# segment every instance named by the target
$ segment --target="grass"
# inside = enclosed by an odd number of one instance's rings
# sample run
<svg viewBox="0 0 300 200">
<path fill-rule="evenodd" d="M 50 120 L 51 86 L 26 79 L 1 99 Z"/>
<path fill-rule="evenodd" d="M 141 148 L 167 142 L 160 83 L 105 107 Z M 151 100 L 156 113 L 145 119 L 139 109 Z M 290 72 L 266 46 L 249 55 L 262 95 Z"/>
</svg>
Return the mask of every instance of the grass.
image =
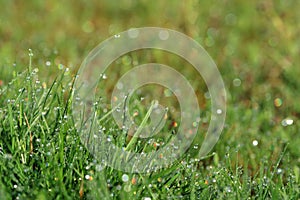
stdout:
<svg viewBox="0 0 300 200">
<path fill-rule="evenodd" d="M 89 3 L 82 1 L 71 3 L 31 1 L 24 4 L 0 1 L 5 4 L 6 9 L 0 8 L 0 170 L 0 195 L 1 199 L 174 199 L 300 199 L 299 179 L 300 173 L 300 148 L 299 125 L 300 107 L 297 101 L 300 97 L 298 76 L 300 72 L 299 43 L 299 1 L 223 1 L 217 0 L 204 2 L 193 0 L 189 0 L 184 4 L 179 1 L 162 1 L 150 4 L 145 1 L 129 1 L 121 0 L 120 2 L 108 1 Z M 124 134 L 116 125 L 109 114 L 110 107 L 106 102 L 117 77 L 114 72 L 119 68 L 121 74 L 132 68 L 133 64 L 128 64 L 128 58 L 139 63 L 155 62 L 168 64 L 184 74 L 190 81 L 198 96 L 202 119 L 197 139 L 183 157 L 168 168 L 141 174 L 123 172 L 107 167 L 100 161 L 95 159 L 82 143 L 72 115 L 72 90 L 74 78 L 81 62 L 91 49 L 106 38 L 128 28 L 142 26 L 159 26 L 178 30 L 197 40 L 208 52 L 217 64 L 222 75 L 227 91 L 227 114 L 225 127 L 219 141 L 209 155 L 201 160 L 196 156 L 201 144 L 202 134 L 206 131 L 210 114 L 210 104 L 206 94 L 207 89 L 200 76 L 196 76 L 190 66 L 173 55 L 157 51 L 142 51 L 129 54 L 114 63 L 107 72 L 107 78 L 99 86 L 99 91 L 104 98 L 98 109 L 102 128 L 115 144 L 123 147 L 127 145 L 136 152 L 148 152 L 153 151 L 169 139 L 160 135 L 150 140 L 124 140 Z M 152 99 L 163 91 L 162 87 L 155 88 L 145 87 L 137 97 L 149 94 L 144 102 L 131 101 L 132 109 L 138 111 L 137 122 L 143 124 L 147 123 L 145 104 L 149 106 Z M 178 117 L 176 99 L 172 97 L 162 99 L 175 109 L 164 130 L 167 133 L 174 133 L 177 129 L 173 122 Z M 294 120 L 291 125 L 287 125 L 286 119 Z M 153 16 L 153 11 L 163 14 Z"/>
</svg>

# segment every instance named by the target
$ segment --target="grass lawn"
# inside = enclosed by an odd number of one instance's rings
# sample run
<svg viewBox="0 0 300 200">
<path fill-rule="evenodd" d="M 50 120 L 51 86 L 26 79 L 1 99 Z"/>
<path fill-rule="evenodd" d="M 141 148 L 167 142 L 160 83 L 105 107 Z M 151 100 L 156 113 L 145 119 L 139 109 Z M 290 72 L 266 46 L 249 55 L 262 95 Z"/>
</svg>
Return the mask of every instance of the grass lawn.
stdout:
<svg viewBox="0 0 300 200">
<path fill-rule="evenodd" d="M 144 0 L 96 1 L 40 1 L 36 0 L 23 2 L 0 0 L 0 186 L 0 199 L 197 199 L 300 199 L 300 79 L 300 1 L 296 0 L 230 1 L 222 0 L 202 1 L 196 0 L 178 1 L 160 1 L 152 2 Z M 90 51 L 103 40 L 129 28 L 153 26 L 173 29 L 188 35 L 202 45 L 216 63 L 224 81 L 227 94 L 227 110 L 225 126 L 219 141 L 208 155 L 202 159 L 197 156 L 210 119 L 210 101 L 207 88 L 201 76 L 196 74 L 190 65 L 170 53 L 156 50 L 145 50 L 129 53 L 112 63 L 98 89 L 101 99 L 98 110 L 100 124 L 99 131 L 109 137 L 114 144 L 124 147 L 130 143 L 130 138 L 120 143 L 124 134 L 115 123 L 110 113 L 110 98 L 111 92 L 118 78 L 137 64 L 154 62 L 166 64 L 175 68 L 189 80 L 197 95 L 201 114 L 200 126 L 195 140 L 186 153 L 169 167 L 146 173 L 134 173 L 119 171 L 108 166 L 101 160 L 97 160 L 81 141 L 80 134 L 75 127 L 76 121 L 72 115 L 73 91 L 73 83 L 81 63 Z M 136 122 L 142 124 L 146 123 L 147 108 L 153 98 L 160 94 L 171 112 L 161 135 L 146 139 L 139 139 L 132 148 L 136 152 L 151 152 L 163 147 L 168 141 L 168 135 L 176 134 L 179 126 L 178 102 L 161 86 L 145 86 L 131 100 L 131 110 L 137 113 Z M 140 101 L 143 96 L 146 100 Z"/>
</svg>

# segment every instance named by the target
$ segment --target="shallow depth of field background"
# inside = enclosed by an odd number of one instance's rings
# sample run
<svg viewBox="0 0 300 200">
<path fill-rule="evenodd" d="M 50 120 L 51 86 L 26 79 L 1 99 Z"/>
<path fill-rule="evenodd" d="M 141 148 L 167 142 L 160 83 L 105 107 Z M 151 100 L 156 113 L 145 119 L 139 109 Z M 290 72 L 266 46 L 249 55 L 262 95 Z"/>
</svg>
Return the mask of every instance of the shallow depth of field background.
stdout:
<svg viewBox="0 0 300 200">
<path fill-rule="evenodd" d="M 199 173 L 209 178 L 201 180 L 205 185 L 213 184 L 208 168 L 220 169 L 224 166 L 229 169 L 233 166 L 234 171 L 239 167 L 249 170 L 248 175 L 251 180 L 261 181 L 263 176 L 259 178 L 259 172 L 269 174 L 276 165 L 275 175 L 270 179 L 276 184 L 280 175 L 283 186 L 289 184 L 289 177 L 293 176 L 298 181 L 295 185 L 299 185 L 300 147 L 300 125 L 299 121 L 300 113 L 300 65 L 300 1 L 294 0 L 233 1 L 221 0 L 205 1 L 193 0 L 181 1 L 177 0 L 171 1 L 136 1 L 132 0 L 106 1 L 8 1 L 0 0 L 0 89 L 5 87 L 17 74 L 26 70 L 29 62 L 28 49 L 33 49 L 32 68 L 37 68 L 41 81 L 48 85 L 68 67 L 70 77 L 75 75 L 82 61 L 93 48 L 105 39 L 130 28 L 137 27 L 155 26 L 173 29 L 186 34 L 202 45 L 216 63 L 223 78 L 227 92 L 227 107 L 228 111 L 224 130 L 219 141 L 213 150 L 217 154 L 203 161 L 203 168 Z M 5 191 L 9 191 L 15 197 L 21 192 L 12 192 L 14 184 L 5 180 L 16 180 L 2 178 L 0 182 Z M 69 184 L 76 195 L 80 198 L 81 181 Z M 158 61 L 176 65 L 171 57 L 159 57 Z M 5 96 L 1 93 L 0 100 L 0 109 L 6 110 Z M 37 195 L 42 191 L 48 191 L 48 187 L 42 184 L 36 187 Z M 201 101 L 201 86 L 205 91 L 205 85 L 193 82 L 194 86 L 200 88 L 198 95 Z M 191 81 L 200 79 L 192 73 L 186 72 Z M 285 154 L 277 166 L 277 162 L 286 146 Z M 258 195 L 254 189 L 247 195 L 252 196 Z M 0 127 L 1 138 L 5 132 L 4 128 Z M 10 174 L 6 168 L 2 166 L 1 171 Z M 0 148 L 4 148 L 3 141 L 0 137 Z M 220 194 L 226 194 L 225 185 Z M 200 107 L 205 110 L 207 105 L 203 103 Z M 77 168 L 86 171 L 84 165 Z M 112 83 L 108 83 L 106 90 L 110 88 Z M 235 194 L 238 189 L 230 188 Z M 75 175 L 71 179 L 79 178 Z M 266 169 L 260 167 L 266 165 Z M 0 115 L 3 120 L 5 116 Z"/>
</svg>

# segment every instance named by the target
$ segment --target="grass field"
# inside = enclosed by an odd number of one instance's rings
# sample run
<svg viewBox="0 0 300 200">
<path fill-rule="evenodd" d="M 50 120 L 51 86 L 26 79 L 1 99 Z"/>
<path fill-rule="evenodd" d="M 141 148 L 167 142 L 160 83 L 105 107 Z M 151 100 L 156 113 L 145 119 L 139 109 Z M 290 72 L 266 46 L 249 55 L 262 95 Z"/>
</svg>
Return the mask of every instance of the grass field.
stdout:
<svg viewBox="0 0 300 200">
<path fill-rule="evenodd" d="M 146 0 L 92 1 L 61 2 L 57 1 L 32 1 L 24 2 L 0 0 L 0 158 L 0 199 L 186 199 L 300 199 L 300 125 L 299 121 L 300 113 L 300 66 L 300 1 L 296 0 L 230 1 L 222 0 L 202 1 L 196 0 L 178 1 L 180 0 L 151 2 Z M 227 93 L 227 111 L 225 127 L 219 140 L 213 150 L 204 158 L 200 159 L 197 154 L 209 122 L 210 110 L 210 101 L 207 97 L 207 89 L 202 79 L 186 64 L 173 55 L 163 52 L 147 50 L 129 54 L 112 64 L 111 69 L 107 71 L 107 78 L 99 89 L 105 96 L 110 94 L 117 77 L 113 76 L 117 68 L 122 74 L 136 63 L 158 62 L 172 66 L 186 76 L 197 94 L 202 115 L 197 138 L 183 157 L 168 168 L 149 173 L 127 173 L 105 166 L 102 161 L 96 160 L 81 142 L 72 114 L 72 85 L 78 69 L 90 50 L 107 38 L 130 28 L 153 26 L 173 29 L 186 34 L 202 45 L 216 63 L 223 78 Z M 120 139 L 120 131 L 110 116 L 102 120 L 101 128 L 117 144 Z M 151 140 L 140 140 L 135 147 L 135 151 L 155 151 L 158 144 L 164 144 L 167 139 L 163 137 L 155 137 Z M 139 111 L 138 122 L 142 124 L 147 111 L 140 103 L 134 102 L 132 108 Z M 165 127 L 165 132 L 176 133 L 177 127 L 174 122 L 178 116 L 174 110 L 173 118 L 168 120 L 169 126 Z M 103 102 L 104 107 L 99 108 L 100 117 L 106 116 L 110 108 Z M 150 93 L 154 89 L 146 86 L 137 97 Z M 175 99 L 171 99 L 170 106 L 178 109 Z"/>
</svg>

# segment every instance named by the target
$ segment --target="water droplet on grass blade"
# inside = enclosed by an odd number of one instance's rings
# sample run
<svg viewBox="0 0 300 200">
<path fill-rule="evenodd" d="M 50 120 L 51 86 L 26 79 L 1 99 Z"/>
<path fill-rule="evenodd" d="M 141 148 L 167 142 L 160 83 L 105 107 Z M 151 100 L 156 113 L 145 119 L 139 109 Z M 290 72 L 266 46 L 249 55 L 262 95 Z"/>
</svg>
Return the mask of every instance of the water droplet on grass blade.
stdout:
<svg viewBox="0 0 300 200">
<path fill-rule="evenodd" d="M 253 140 L 252 143 L 253 146 L 257 146 L 258 145 L 258 141 L 257 140 Z"/>
<path fill-rule="evenodd" d="M 63 64 L 58 64 L 58 69 L 61 70 L 64 68 Z"/>
<path fill-rule="evenodd" d="M 235 78 L 233 81 L 233 85 L 236 87 L 239 87 L 241 84 L 241 80 L 239 78 Z"/>
<path fill-rule="evenodd" d="M 122 186 L 121 185 L 117 185 L 116 188 L 117 190 L 121 190 L 122 188 Z"/>
<path fill-rule="evenodd" d="M 51 66 L 51 62 L 50 61 L 46 61 L 45 65 L 48 67 Z"/>
<path fill-rule="evenodd" d="M 123 174 L 122 177 L 122 181 L 124 182 L 128 182 L 129 178 L 130 177 L 126 174 Z"/>
<path fill-rule="evenodd" d="M 217 109 L 217 114 L 222 114 L 222 110 L 221 109 Z"/>
<path fill-rule="evenodd" d="M 276 98 L 275 100 L 274 98 L 274 103 L 275 107 L 280 107 L 281 106 L 283 102 L 282 103 L 282 99 L 278 98 Z"/>
<path fill-rule="evenodd" d="M 120 34 L 116 34 L 115 36 L 114 34 L 114 38 L 120 38 Z"/>
<path fill-rule="evenodd" d="M 283 120 L 282 120 L 281 124 L 283 125 L 281 126 L 288 126 L 292 125 L 294 121 L 292 120 L 294 119 L 287 118 Z"/>
<path fill-rule="evenodd" d="M 277 169 L 277 174 L 280 174 L 284 171 L 280 168 Z"/>
<path fill-rule="evenodd" d="M 206 100 L 207 99 L 210 99 L 211 97 L 211 96 L 209 92 L 205 92 L 204 96 Z"/>
<path fill-rule="evenodd" d="M 231 193 L 232 191 L 231 187 L 227 186 L 225 189 L 227 193 Z"/>
<path fill-rule="evenodd" d="M 107 80 L 107 75 L 105 74 L 100 74 L 100 77 L 105 80 L 106 78 Z"/>
<path fill-rule="evenodd" d="M 33 54 L 32 49 L 28 49 L 29 51 L 29 55 L 28 53 L 29 57 L 33 57 Z"/>
</svg>

